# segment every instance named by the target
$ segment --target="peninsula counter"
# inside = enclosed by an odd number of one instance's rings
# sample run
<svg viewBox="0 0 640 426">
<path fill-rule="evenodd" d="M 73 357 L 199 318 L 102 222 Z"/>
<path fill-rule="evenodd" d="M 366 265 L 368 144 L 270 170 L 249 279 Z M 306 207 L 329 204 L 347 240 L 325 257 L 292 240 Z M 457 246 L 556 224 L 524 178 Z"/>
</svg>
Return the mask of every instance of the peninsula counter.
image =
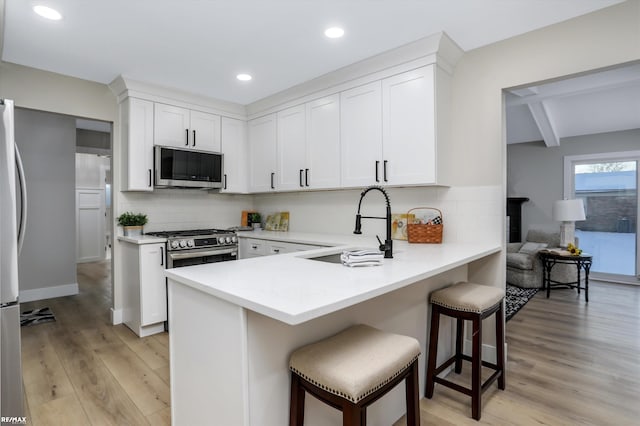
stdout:
<svg viewBox="0 0 640 426">
<path fill-rule="evenodd" d="M 322 245 L 329 242 L 342 245 L 301 252 L 168 270 L 172 414 L 172 425 L 195 424 L 278 426 L 288 423 L 289 391 L 288 359 L 292 351 L 301 346 L 328 336 L 356 323 L 365 323 L 384 330 L 413 336 L 419 340 L 422 350 L 420 358 L 421 384 L 423 388 L 428 328 L 428 296 L 430 292 L 461 280 L 474 280 L 491 285 L 505 285 L 494 278 L 484 276 L 486 263 L 499 262 L 500 244 L 413 244 L 394 242 L 394 259 L 385 259 L 382 266 L 350 268 L 337 264 L 318 261 L 311 258 L 355 248 L 374 248 L 370 237 L 281 234 L 277 239 Z M 404 388 L 400 386 L 368 409 L 369 424 L 390 425 L 404 414 Z M 305 425 L 340 424 L 341 413 L 307 397 Z M 440 332 L 451 334 L 451 324 L 444 321 Z M 452 348 L 450 343 L 443 343 L 442 358 Z"/>
</svg>

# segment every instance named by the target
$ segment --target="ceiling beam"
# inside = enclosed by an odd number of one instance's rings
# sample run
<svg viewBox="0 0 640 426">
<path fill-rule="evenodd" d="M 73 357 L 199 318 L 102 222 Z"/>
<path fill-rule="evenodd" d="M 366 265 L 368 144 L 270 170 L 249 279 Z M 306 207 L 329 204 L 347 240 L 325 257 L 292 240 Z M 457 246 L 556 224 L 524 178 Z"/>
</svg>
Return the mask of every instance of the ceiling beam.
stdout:
<svg viewBox="0 0 640 426">
<path fill-rule="evenodd" d="M 552 124 L 547 110 L 543 102 L 528 103 L 529 109 L 540 132 L 547 147 L 557 147 L 560 145 L 558 136 Z"/>
</svg>

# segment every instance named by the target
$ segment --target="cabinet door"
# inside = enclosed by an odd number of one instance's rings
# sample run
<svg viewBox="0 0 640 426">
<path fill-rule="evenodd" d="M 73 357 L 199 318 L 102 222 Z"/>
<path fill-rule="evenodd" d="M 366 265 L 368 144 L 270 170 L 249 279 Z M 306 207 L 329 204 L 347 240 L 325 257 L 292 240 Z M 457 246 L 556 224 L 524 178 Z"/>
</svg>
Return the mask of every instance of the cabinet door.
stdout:
<svg viewBox="0 0 640 426">
<path fill-rule="evenodd" d="M 382 115 L 381 84 L 379 81 L 342 92 L 340 96 L 341 137 L 342 181 L 343 187 L 365 186 L 382 182 Z"/>
<path fill-rule="evenodd" d="M 306 164 L 306 128 L 305 105 L 301 105 L 281 111 L 277 113 L 277 189 L 284 190 L 301 189 L 305 188 L 304 175 Z"/>
<path fill-rule="evenodd" d="M 337 94 L 308 103 L 306 108 L 307 118 L 306 122 L 307 134 L 307 157 L 305 173 L 305 186 L 315 189 L 340 188 L 340 96 Z"/>
<path fill-rule="evenodd" d="M 247 151 L 246 122 L 225 117 L 222 117 L 221 124 L 221 131 L 222 137 L 221 150 L 224 155 L 223 160 L 224 161 L 223 168 L 224 171 L 222 192 L 231 193 L 247 193 L 247 182 L 248 168 Z"/>
<path fill-rule="evenodd" d="M 383 118 L 383 182 L 394 185 L 428 184 L 436 182 L 435 107 L 433 65 L 421 68 L 382 80 Z"/>
<path fill-rule="evenodd" d="M 253 239 L 240 238 L 238 243 L 239 247 L 239 255 L 240 259 L 244 259 L 265 256 L 266 252 L 265 242 L 261 240 Z"/>
<path fill-rule="evenodd" d="M 251 192 L 268 192 L 275 189 L 276 151 L 276 114 L 270 114 L 270 115 L 249 121 L 248 127 L 249 139 L 250 177 L 249 188 Z"/>
<path fill-rule="evenodd" d="M 190 111 L 187 109 L 165 104 L 155 103 L 154 128 L 154 141 L 155 145 L 171 146 L 176 147 L 188 147 L 191 142 L 191 136 L 189 135 L 190 119 Z"/>
<path fill-rule="evenodd" d="M 121 106 L 123 140 L 126 172 L 126 177 L 123 181 L 123 190 L 136 191 L 153 191 L 153 186 L 152 178 L 153 174 L 153 154 L 154 108 L 153 102 L 128 97 Z"/>
<path fill-rule="evenodd" d="M 164 273 L 166 258 L 164 251 L 165 244 L 147 244 L 139 246 L 140 254 L 140 294 L 141 316 L 141 326 L 162 322 L 167 319 L 166 302 L 166 284 Z"/>
<path fill-rule="evenodd" d="M 192 110 L 190 113 L 190 126 L 189 130 L 190 144 L 192 148 L 214 152 L 221 152 L 221 117 L 217 115 Z"/>
</svg>

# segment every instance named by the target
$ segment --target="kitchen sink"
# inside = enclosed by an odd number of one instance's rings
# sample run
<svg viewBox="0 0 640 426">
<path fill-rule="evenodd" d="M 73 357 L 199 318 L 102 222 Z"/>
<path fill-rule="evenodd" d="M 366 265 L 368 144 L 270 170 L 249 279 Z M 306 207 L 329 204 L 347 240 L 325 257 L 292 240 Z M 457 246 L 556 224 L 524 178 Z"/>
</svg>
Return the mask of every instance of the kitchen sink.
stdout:
<svg viewBox="0 0 640 426">
<path fill-rule="evenodd" d="M 341 264 L 341 253 L 333 253 L 335 254 L 324 255 L 313 257 L 306 258 L 306 259 L 311 260 L 320 261 L 330 263 Z"/>
</svg>

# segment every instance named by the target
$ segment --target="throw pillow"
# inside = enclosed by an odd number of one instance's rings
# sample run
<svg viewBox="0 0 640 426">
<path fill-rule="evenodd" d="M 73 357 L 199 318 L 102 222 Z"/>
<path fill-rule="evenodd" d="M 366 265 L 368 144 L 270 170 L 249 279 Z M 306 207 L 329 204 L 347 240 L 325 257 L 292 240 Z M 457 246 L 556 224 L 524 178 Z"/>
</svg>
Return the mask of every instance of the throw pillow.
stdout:
<svg viewBox="0 0 640 426">
<path fill-rule="evenodd" d="M 520 248 L 519 253 L 531 254 L 535 254 L 539 250 L 547 247 L 547 243 L 526 242 L 526 243 Z"/>
</svg>

